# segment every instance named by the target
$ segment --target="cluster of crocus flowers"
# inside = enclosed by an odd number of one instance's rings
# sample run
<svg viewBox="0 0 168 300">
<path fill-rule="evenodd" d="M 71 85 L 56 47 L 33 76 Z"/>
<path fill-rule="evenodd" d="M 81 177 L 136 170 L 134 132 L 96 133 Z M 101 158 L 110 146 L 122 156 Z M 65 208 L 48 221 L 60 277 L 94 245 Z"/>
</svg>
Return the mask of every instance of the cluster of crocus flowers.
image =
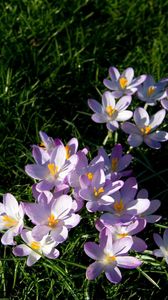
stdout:
<svg viewBox="0 0 168 300">
<path fill-rule="evenodd" d="M 0 203 L 0 229 L 3 233 L 1 240 L 3 245 L 14 245 L 13 254 L 20 257 L 27 256 L 27 265 L 31 266 L 44 256 L 50 259 L 56 259 L 59 255 L 58 246 L 68 239 L 69 231 L 80 223 L 81 217 L 78 212 L 85 206 L 88 213 L 99 213 L 99 218 L 94 223 L 99 235 L 99 244 L 92 242 L 86 242 L 84 246 L 85 254 L 96 261 L 87 268 L 86 278 L 93 281 L 102 271 L 111 283 L 119 283 L 122 277 L 120 268 L 133 269 L 139 267 L 142 262 L 136 258 L 136 252 L 144 252 L 147 248 L 146 242 L 137 235 L 146 228 L 147 224 L 159 221 L 161 217 L 154 212 L 161 206 L 158 199 L 150 200 L 146 189 L 138 189 L 137 181 L 130 166 L 133 156 L 129 154 L 123 154 L 123 146 L 116 143 L 109 154 L 104 148 L 100 147 L 96 156 L 90 162 L 87 157 L 88 152 L 87 148 L 78 151 L 78 140 L 74 137 L 65 145 L 59 138 L 55 139 L 40 131 L 41 143 L 32 146 L 32 153 L 35 163 L 26 165 L 25 172 L 36 181 L 32 187 L 32 192 L 35 199 L 33 203 L 21 202 L 19 205 L 14 196 L 8 193 L 3 196 L 3 203 Z M 133 68 L 127 68 L 121 75 L 115 67 L 109 69 L 110 80 L 104 79 L 104 85 L 111 91 L 105 91 L 102 97 L 102 105 L 92 98 L 87 102 L 94 113 L 92 119 L 97 123 L 106 123 L 108 130 L 115 131 L 121 128 L 124 133 L 129 134 L 128 143 L 131 147 L 137 147 L 144 142 L 151 148 L 159 149 L 162 142 L 168 140 L 168 133 L 158 129 L 165 117 L 167 106 L 167 79 L 162 80 L 156 84 L 152 76 L 144 75 L 134 78 L 134 72 Z M 159 248 L 153 251 L 154 256 L 165 258 L 167 263 L 168 251 L 168 230 L 166 230 L 162 239 L 158 234 L 154 234 L 154 239 Z M 126 109 L 131 105 L 134 93 L 145 104 L 145 108 L 137 107 L 134 112 Z M 147 106 L 155 106 L 159 102 L 164 108 L 150 116 L 146 110 Z M 26 229 L 26 217 L 32 222 L 32 228 Z M 17 245 L 17 236 L 21 237 L 23 243 Z M 134 123 L 127 122 L 133 117 Z"/>
<path fill-rule="evenodd" d="M 94 99 L 89 99 L 88 102 L 89 107 L 93 110 L 92 120 L 97 123 L 106 123 L 108 130 L 113 132 L 121 128 L 125 133 L 129 134 L 128 143 L 132 147 L 137 147 L 143 143 L 143 142 L 150 147 L 158 150 L 161 146 L 160 142 L 164 142 L 168 140 L 168 133 L 157 128 L 163 123 L 168 107 L 167 93 L 168 79 L 163 79 L 156 83 L 154 79 L 151 75 L 142 75 L 134 79 L 134 70 L 131 68 L 127 68 L 121 75 L 116 67 L 110 67 L 109 72 L 110 79 L 105 79 L 102 83 L 111 91 L 105 91 L 102 97 L 102 105 Z M 137 101 L 135 103 L 132 97 L 135 96 L 145 104 L 144 108 L 136 106 L 135 111 L 127 110 L 127 107 L 133 104 L 134 108 Z M 152 115 L 149 115 L 146 110 L 148 105 L 151 106 L 155 106 L 159 103 L 164 108 L 156 112 Z M 134 123 L 126 122 L 133 117 Z M 121 126 L 118 125 L 120 121 Z"/>
<path fill-rule="evenodd" d="M 53 139 L 43 132 L 39 132 L 42 142 L 38 145 L 32 145 L 32 153 L 35 163 L 25 167 L 26 173 L 34 179 L 36 179 L 36 183 L 32 185 L 32 191 L 36 202 L 32 203 L 21 202 L 19 206 L 17 200 L 10 194 L 4 195 L 3 202 L 0 206 L 0 229 L 4 231 L 1 241 L 4 245 L 14 245 L 13 252 L 14 256 L 27 256 L 27 265 L 31 266 L 44 256 L 51 259 L 56 259 L 59 255 L 58 246 L 68 239 L 69 231 L 80 223 L 81 216 L 78 213 L 86 203 L 86 208 L 89 213 L 97 212 L 101 213 L 100 218 L 96 220 L 95 227 L 99 231 L 100 241 L 100 245 L 90 242 L 86 243 L 84 247 L 86 254 L 97 261 L 87 268 L 86 277 L 89 279 L 94 279 L 103 271 L 111 282 L 116 283 L 121 280 L 121 273 L 118 267 L 129 268 L 137 268 L 142 263 L 135 257 L 129 256 L 128 250 L 143 252 L 147 247 L 146 242 L 136 235 L 146 227 L 147 223 L 153 223 L 159 220 L 160 216 L 154 214 L 160 205 L 160 201 L 156 199 L 151 201 L 149 200 L 147 191 L 143 189 L 138 192 L 138 185 L 135 177 L 132 177 L 132 170 L 128 169 L 132 160 L 132 154 L 123 154 L 123 148 L 120 144 L 116 144 L 109 155 L 102 146 L 98 150 L 98 154 L 89 162 L 87 157 L 88 149 L 78 150 L 78 139 L 72 138 L 65 146 L 60 139 Z M 34 226 L 28 230 L 25 226 L 27 216 Z M 16 245 L 16 238 L 19 234 L 24 243 Z"/>
</svg>

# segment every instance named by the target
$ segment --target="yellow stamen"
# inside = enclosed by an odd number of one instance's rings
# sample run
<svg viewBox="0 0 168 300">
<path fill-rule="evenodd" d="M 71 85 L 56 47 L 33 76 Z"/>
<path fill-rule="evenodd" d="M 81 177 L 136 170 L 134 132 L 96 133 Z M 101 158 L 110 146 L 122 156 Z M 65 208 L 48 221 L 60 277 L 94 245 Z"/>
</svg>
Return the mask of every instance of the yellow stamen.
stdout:
<svg viewBox="0 0 168 300">
<path fill-rule="evenodd" d="M 125 89 L 128 83 L 128 81 L 125 77 L 121 77 L 119 80 L 120 87 L 123 89 Z"/>
<path fill-rule="evenodd" d="M 40 250 L 41 246 L 40 242 L 34 241 L 32 243 L 31 241 L 30 247 L 35 250 Z"/>
<path fill-rule="evenodd" d="M 155 91 L 156 87 L 152 86 L 149 86 L 148 90 L 147 91 L 147 96 L 151 96 Z"/>
<path fill-rule="evenodd" d="M 49 165 L 48 163 L 48 168 L 50 172 L 51 175 L 54 176 L 57 174 L 58 170 L 58 165 L 57 167 L 54 163 L 50 163 Z"/>
<path fill-rule="evenodd" d="M 58 225 L 59 220 L 55 218 L 55 217 L 52 213 L 48 219 L 48 226 L 52 227 L 52 228 L 56 227 L 57 223 Z"/>
<path fill-rule="evenodd" d="M 95 187 L 94 186 L 94 194 L 96 197 L 100 195 L 99 194 L 104 192 L 104 188 L 102 187 L 100 187 L 97 191 Z"/>
<path fill-rule="evenodd" d="M 124 205 L 122 199 L 118 201 L 115 201 L 114 206 L 114 208 L 117 213 L 121 213 L 123 211 L 124 207 Z"/>
<path fill-rule="evenodd" d="M 117 234 L 117 238 L 123 238 L 128 236 L 128 233 L 120 233 L 122 234 Z"/>
<path fill-rule="evenodd" d="M 105 108 L 107 114 L 111 117 L 114 113 L 116 110 L 110 105 L 106 106 L 106 110 Z"/>
<path fill-rule="evenodd" d="M 149 134 L 151 130 L 151 126 L 147 126 L 145 127 L 140 129 L 141 133 L 144 135 Z"/>
<path fill-rule="evenodd" d="M 114 173 L 117 169 L 118 163 L 118 158 L 113 158 L 112 161 L 112 170 Z"/>
<path fill-rule="evenodd" d="M 66 159 L 69 159 L 70 155 L 70 146 L 68 145 L 65 146 L 66 154 Z"/>
<path fill-rule="evenodd" d="M 7 227 L 12 227 L 17 225 L 18 223 L 19 222 L 15 219 L 7 215 L 3 215 L 5 216 L 2 216 L 2 220 L 6 223 L 4 225 Z"/>
<path fill-rule="evenodd" d="M 105 259 L 104 259 L 106 263 L 114 263 L 112 262 L 116 261 L 116 257 L 112 255 L 106 255 Z"/>
<path fill-rule="evenodd" d="M 85 174 L 87 175 L 85 176 L 87 176 L 89 180 L 92 180 L 93 178 L 93 173 L 89 172 Z"/>
<path fill-rule="evenodd" d="M 46 149 L 46 147 L 44 143 L 42 141 L 39 145 L 39 147 Z"/>
</svg>

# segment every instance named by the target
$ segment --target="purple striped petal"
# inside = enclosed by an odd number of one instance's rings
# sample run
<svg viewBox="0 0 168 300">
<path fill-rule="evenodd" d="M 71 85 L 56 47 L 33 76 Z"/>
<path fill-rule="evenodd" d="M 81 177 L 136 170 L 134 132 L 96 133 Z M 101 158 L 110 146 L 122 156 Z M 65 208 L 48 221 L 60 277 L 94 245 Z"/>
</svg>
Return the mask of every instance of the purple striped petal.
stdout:
<svg viewBox="0 0 168 300">
<path fill-rule="evenodd" d="M 32 250 L 26 245 L 24 244 L 20 244 L 22 245 L 19 245 L 14 248 L 13 249 L 12 251 L 15 256 L 22 256 L 20 257 L 24 256 L 28 256 Z"/>
<path fill-rule="evenodd" d="M 103 270 L 103 265 L 99 262 L 95 262 L 93 263 L 87 268 L 86 273 L 86 278 L 89 280 L 94 280 Z"/>
<path fill-rule="evenodd" d="M 105 274 L 107 278 L 110 282 L 115 283 L 115 284 L 120 282 L 122 278 L 122 276 L 120 271 L 118 267 L 113 268 L 113 267 L 109 268 L 108 268 L 108 272 L 105 272 Z M 107 266 L 109 267 L 111 266 Z"/>
<path fill-rule="evenodd" d="M 156 233 L 154 233 L 153 236 L 155 242 L 159 248 L 162 247 L 164 247 L 164 242 L 160 235 Z"/>
<path fill-rule="evenodd" d="M 116 104 L 116 107 L 114 107 L 118 110 L 116 111 L 122 111 L 124 110 L 130 105 L 132 98 L 131 96 L 122 96 L 124 97 L 120 98 Z"/>
<path fill-rule="evenodd" d="M 94 113 L 96 114 L 93 114 L 91 118 L 94 122 L 99 123 L 106 123 L 108 120 L 106 115 L 98 113 Z"/>
<path fill-rule="evenodd" d="M 139 136 L 140 132 L 140 131 L 135 124 L 129 122 L 125 122 L 125 123 L 121 125 L 121 128 L 125 133 L 130 134 L 138 134 Z"/>
<path fill-rule="evenodd" d="M 100 103 L 93 99 L 89 99 L 88 102 L 88 106 L 96 113 L 102 114 L 101 113 L 103 112 L 102 105 Z"/>
<path fill-rule="evenodd" d="M 114 242 L 113 247 L 114 254 L 117 258 L 118 255 L 125 254 L 131 249 L 133 242 L 133 241 L 131 237 L 127 237 L 119 239 Z"/>
<path fill-rule="evenodd" d="M 168 133 L 164 131 L 156 131 L 156 132 L 149 134 L 150 139 L 155 140 L 153 141 L 163 142 L 168 140 Z"/>
<path fill-rule="evenodd" d="M 136 124 L 139 128 L 143 128 L 144 126 L 148 126 L 149 124 L 149 116 L 147 112 L 144 108 L 140 107 L 139 107 L 135 109 L 134 114 L 134 120 Z"/>
<path fill-rule="evenodd" d="M 119 256 L 115 259 L 117 259 L 117 265 L 120 267 L 128 269 L 133 269 L 139 267 L 142 263 L 141 261 L 134 257 L 128 256 Z"/>
<path fill-rule="evenodd" d="M 130 134 L 127 141 L 128 141 L 129 145 L 133 147 L 137 147 L 142 144 L 143 140 L 143 137 L 139 134 Z"/>
<path fill-rule="evenodd" d="M 95 260 L 101 260 L 103 256 L 103 252 L 102 248 L 99 247 L 96 243 L 92 242 L 88 242 L 84 244 L 84 250 L 87 255 L 91 258 Z"/>
<path fill-rule="evenodd" d="M 149 137 L 148 135 L 144 137 L 144 142 L 150 147 L 154 149 L 160 149 L 161 145 L 160 143 L 156 141 L 151 139 L 150 136 Z"/>
<path fill-rule="evenodd" d="M 161 109 L 161 110 L 154 114 L 151 118 L 150 124 L 149 124 L 153 130 L 157 128 L 163 121 L 165 117 L 166 113 L 165 109 Z"/>
</svg>

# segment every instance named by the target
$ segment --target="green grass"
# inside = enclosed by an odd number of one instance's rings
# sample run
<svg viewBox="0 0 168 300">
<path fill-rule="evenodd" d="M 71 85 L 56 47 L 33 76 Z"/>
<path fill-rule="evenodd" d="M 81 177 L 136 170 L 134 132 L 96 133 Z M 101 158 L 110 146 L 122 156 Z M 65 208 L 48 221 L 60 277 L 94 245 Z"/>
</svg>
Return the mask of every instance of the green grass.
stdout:
<svg viewBox="0 0 168 300">
<path fill-rule="evenodd" d="M 59 137 L 65 142 L 74 136 L 79 139 L 80 149 L 84 146 L 88 146 L 94 155 L 106 136 L 106 128 L 102 125 L 98 126 L 90 120 L 91 112 L 87 105 L 87 99 L 92 98 L 100 100 L 100 95 L 105 89 L 102 82 L 108 73 L 108 68 L 113 65 L 122 70 L 129 66 L 133 66 L 136 75 L 147 73 L 153 75 L 157 81 L 163 77 L 168 77 L 168 66 L 167 62 L 168 44 L 167 40 L 168 24 L 168 1 L 122 0 L 87 1 L 77 0 L 73 1 L 25 0 L 2 0 L 0 4 L 0 36 L 1 40 L 0 69 L 0 135 L 0 166 L 1 170 L 0 193 L 12 192 L 18 200 L 33 201 L 30 188 L 33 181 L 24 172 L 24 166 L 32 161 L 31 154 L 31 145 L 39 142 L 38 131 L 45 130 L 50 136 Z M 84 209 L 82 213 L 83 219 L 78 227 L 71 231 L 69 240 L 59 247 L 61 252 L 60 260 L 55 261 L 41 260 L 34 267 L 30 268 L 25 265 L 25 260 L 13 257 L 11 253 L 11 247 L 0 246 L 0 298 L 17 299 L 94 299 L 98 300 L 111 299 L 153 299 L 157 297 L 167 299 L 167 272 L 151 264 L 146 264 L 142 269 L 160 285 L 160 290 L 150 282 L 138 271 L 123 271 L 123 279 L 120 285 L 112 285 L 101 275 L 99 279 L 89 283 L 85 278 L 85 269 L 69 263 L 75 263 L 86 267 L 92 261 L 83 253 L 83 243 L 88 240 L 94 240 L 97 234 L 93 227 L 94 216 L 89 216 Z M 151 199 L 157 197 L 163 202 L 160 212 L 163 216 L 161 225 L 168 225 L 167 211 L 168 177 L 167 153 L 168 147 L 165 143 L 160 151 L 154 151 L 142 147 L 133 151 L 135 158 L 133 165 L 134 171 L 137 176 L 140 187 L 148 188 Z M 164 232 L 161 228 L 152 225 L 147 227 L 145 237 L 151 250 L 155 247 L 152 237 L 153 232 Z M 109 141 L 106 148 L 110 151 L 112 145 Z M 126 139 L 120 132 L 119 139 Z"/>
</svg>

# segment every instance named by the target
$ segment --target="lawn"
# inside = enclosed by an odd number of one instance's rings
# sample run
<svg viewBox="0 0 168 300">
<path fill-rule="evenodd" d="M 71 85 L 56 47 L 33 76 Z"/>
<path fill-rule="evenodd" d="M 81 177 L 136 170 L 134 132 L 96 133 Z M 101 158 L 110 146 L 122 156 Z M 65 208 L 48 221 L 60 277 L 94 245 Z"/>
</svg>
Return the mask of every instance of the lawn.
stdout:
<svg viewBox="0 0 168 300">
<path fill-rule="evenodd" d="M 136 77 L 142 74 L 151 74 L 157 81 L 168 76 L 167 56 L 168 52 L 168 1 L 122 0 L 59 1 L 39 0 L 10 0 L 6 1 L 2 0 L 0 4 L 0 32 L 1 44 L 0 67 L 0 92 L 1 96 L 0 125 L 1 142 L 0 147 L 0 165 L 1 169 L 0 192 L 1 196 L 5 193 L 12 193 L 18 201 L 34 201 L 31 190 L 34 181 L 24 172 L 25 165 L 34 162 L 31 153 L 31 145 L 40 143 L 39 130 L 43 131 L 53 138 L 59 138 L 66 144 L 73 136 L 78 139 L 80 149 L 86 147 L 90 150 L 89 159 L 93 158 L 97 153 L 98 148 L 102 146 L 107 130 L 105 124 L 96 124 L 91 119 L 91 111 L 86 102 L 90 97 L 100 102 L 101 94 L 106 90 L 102 80 L 108 76 L 108 70 L 110 66 L 116 66 L 121 72 L 128 67 L 134 68 Z M 83 251 L 84 242 L 98 240 L 98 233 L 93 226 L 98 214 L 89 214 L 84 207 L 80 213 L 82 219 L 78 226 L 70 231 L 69 237 L 59 248 L 61 254 L 59 258 L 55 260 L 42 259 L 31 267 L 27 267 L 25 258 L 16 257 L 12 255 L 11 246 L 0 245 L 0 299 L 73 299 L 77 300 L 134 299 L 139 300 L 159 298 L 168 300 L 167 291 L 167 265 L 161 266 L 145 257 L 140 270 L 122 270 L 123 277 L 121 283 L 115 285 L 109 282 L 103 274 L 94 281 L 88 281 L 85 277 L 86 268 L 92 261 Z M 156 248 L 152 235 L 156 232 L 162 235 L 168 224 L 168 212 L 167 208 L 168 182 L 167 143 L 163 143 L 161 149 L 157 150 L 151 149 L 144 144 L 130 151 L 134 158 L 132 167 L 140 188 L 148 189 L 150 199 L 158 199 L 162 202 L 159 212 L 163 217 L 157 224 L 149 224 L 140 236 L 145 239 L 150 251 Z M 126 153 L 129 148 L 125 134 L 119 130 L 118 141 L 123 143 L 123 148 Z M 105 149 L 109 154 L 114 144 L 114 140 L 108 140 Z M 167 116 L 163 129 L 168 131 Z M 137 105 L 136 101 L 132 105 L 133 110 Z"/>
</svg>

